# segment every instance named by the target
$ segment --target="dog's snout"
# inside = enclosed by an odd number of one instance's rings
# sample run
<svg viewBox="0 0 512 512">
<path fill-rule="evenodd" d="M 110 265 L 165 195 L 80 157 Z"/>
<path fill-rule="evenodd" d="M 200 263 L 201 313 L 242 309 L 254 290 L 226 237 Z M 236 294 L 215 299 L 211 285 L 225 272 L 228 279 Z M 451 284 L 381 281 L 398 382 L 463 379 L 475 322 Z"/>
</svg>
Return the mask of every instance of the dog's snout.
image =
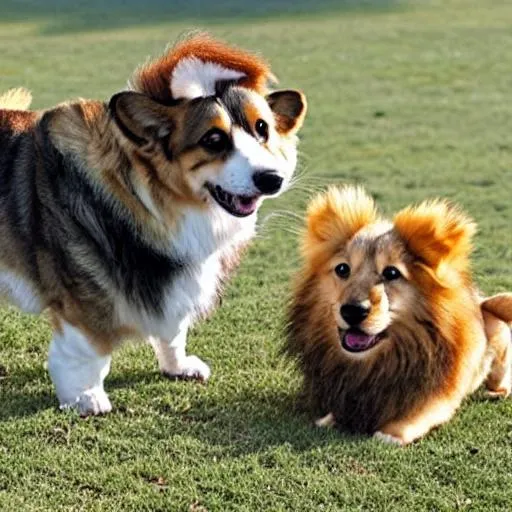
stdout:
<svg viewBox="0 0 512 512">
<path fill-rule="evenodd" d="M 263 194 L 267 194 L 270 195 L 278 192 L 281 187 L 283 182 L 283 178 L 274 172 L 267 170 L 255 172 L 253 176 L 253 181 L 258 190 Z"/>
<path fill-rule="evenodd" d="M 370 311 L 370 307 L 366 307 L 359 303 L 350 303 L 348 304 L 344 304 L 340 309 L 340 313 L 342 317 L 350 326 L 354 326 L 359 324 L 368 317 Z"/>
</svg>

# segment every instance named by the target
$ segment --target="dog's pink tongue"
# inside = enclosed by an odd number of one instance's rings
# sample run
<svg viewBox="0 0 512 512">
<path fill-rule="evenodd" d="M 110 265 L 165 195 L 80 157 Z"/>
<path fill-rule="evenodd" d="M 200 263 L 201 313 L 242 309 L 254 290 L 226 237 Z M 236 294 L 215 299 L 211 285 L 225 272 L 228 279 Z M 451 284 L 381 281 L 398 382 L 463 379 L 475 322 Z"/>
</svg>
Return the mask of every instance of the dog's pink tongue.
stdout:
<svg viewBox="0 0 512 512">
<path fill-rule="evenodd" d="M 348 331 L 345 335 L 345 342 L 347 346 L 353 349 L 358 350 L 362 350 L 367 348 L 372 345 L 375 339 L 375 336 L 370 335 L 360 332 Z"/>
<path fill-rule="evenodd" d="M 250 214 L 256 209 L 256 205 L 257 199 L 254 197 L 234 196 L 234 205 L 237 211 L 243 214 Z"/>
</svg>

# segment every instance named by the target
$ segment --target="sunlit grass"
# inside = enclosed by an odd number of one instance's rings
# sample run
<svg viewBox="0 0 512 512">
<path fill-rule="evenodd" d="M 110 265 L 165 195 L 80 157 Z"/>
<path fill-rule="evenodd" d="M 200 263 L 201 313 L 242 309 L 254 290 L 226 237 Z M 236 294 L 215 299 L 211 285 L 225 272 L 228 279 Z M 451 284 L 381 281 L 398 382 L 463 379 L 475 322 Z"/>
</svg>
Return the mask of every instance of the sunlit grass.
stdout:
<svg viewBox="0 0 512 512">
<path fill-rule="evenodd" d="M 319 2 L 318 12 L 290 14 L 284 2 L 265 13 L 248 5 L 244 16 L 232 16 L 226 6 L 218 17 L 202 2 L 183 2 L 185 16 L 145 16 L 141 5 L 108 2 L 112 12 L 103 18 L 86 6 L 84 16 L 72 16 L 73 9 L 56 0 L 32 10 L 10 0 L 0 11 L 0 91 L 19 84 L 31 88 L 38 109 L 78 96 L 105 99 L 124 87 L 132 69 L 189 29 L 201 27 L 236 44 L 261 52 L 272 64 L 284 87 L 300 87 L 308 96 L 310 110 L 302 136 L 302 176 L 294 190 L 264 207 L 263 216 L 273 213 L 253 246 L 214 317 L 193 329 L 189 348 L 212 364 L 213 376 L 208 386 L 166 381 L 159 376 L 149 347 L 129 346 L 117 353 L 107 385 L 115 410 L 109 417 L 81 420 L 69 413 L 60 412 L 44 365 L 50 332 L 44 321 L 4 309 L 0 316 L 0 510 L 9 510 L 305 510 L 509 510 L 512 499 L 512 402 L 487 402 L 478 397 L 466 402 L 454 421 L 417 444 L 402 450 L 314 429 L 293 406 L 299 380 L 278 356 L 282 315 L 291 276 L 297 265 L 296 235 L 300 222 L 291 212 L 302 215 L 308 195 L 330 182 L 363 182 L 387 212 L 430 196 L 443 195 L 460 202 L 480 225 L 475 262 L 478 283 L 487 292 L 512 289 L 512 132 L 511 128 L 512 6 L 506 2 L 441 0 L 434 2 L 365 2 L 364 9 Z M 152 3 L 147 12 L 159 12 Z"/>
</svg>

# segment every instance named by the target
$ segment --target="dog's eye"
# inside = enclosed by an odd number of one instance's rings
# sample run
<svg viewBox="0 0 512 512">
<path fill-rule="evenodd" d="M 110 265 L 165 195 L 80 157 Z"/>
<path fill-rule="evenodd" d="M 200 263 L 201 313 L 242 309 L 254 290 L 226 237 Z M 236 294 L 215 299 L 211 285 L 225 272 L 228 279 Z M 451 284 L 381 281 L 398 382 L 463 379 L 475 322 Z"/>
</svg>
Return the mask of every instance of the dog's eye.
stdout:
<svg viewBox="0 0 512 512">
<path fill-rule="evenodd" d="M 347 279 L 350 275 L 351 270 L 349 265 L 345 263 L 341 263 L 336 266 L 334 270 L 338 277 L 339 277 L 343 279 Z"/>
<path fill-rule="evenodd" d="M 210 130 L 200 139 L 199 144 L 204 148 L 212 152 L 219 153 L 229 148 L 230 142 L 228 135 L 220 129 L 214 128 Z"/>
<path fill-rule="evenodd" d="M 255 129 L 256 133 L 260 136 L 265 143 L 268 139 L 268 124 L 262 119 L 258 119 L 255 124 Z"/>
<path fill-rule="evenodd" d="M 400 278 L 402 274 L 401 273 L 396 267 L 392 266 L 387 266 L 389 267 L 385 267 L 382 273 L 382 276 L 388 281 L 396 280 L 396 279 Z"/>
</svg>

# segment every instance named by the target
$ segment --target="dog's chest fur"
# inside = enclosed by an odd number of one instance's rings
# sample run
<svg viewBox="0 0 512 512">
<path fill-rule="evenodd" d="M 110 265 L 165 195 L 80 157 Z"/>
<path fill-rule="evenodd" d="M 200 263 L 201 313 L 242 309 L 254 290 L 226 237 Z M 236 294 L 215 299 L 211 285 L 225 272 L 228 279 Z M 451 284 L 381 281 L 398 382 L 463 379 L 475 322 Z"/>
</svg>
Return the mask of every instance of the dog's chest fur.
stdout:
<svg viewBox="0 0 512 512">
<path fill-rule="evenodd" d="M 163 288 L 159 299 L 160 307 L 158 312 L 129 303 L 124 296 L 119 297 L 118 312 L 120 324 L 134 325 L 142 334 L 164 337 L 172 336 L 183 320 L 193 320 L 209 311 L 215 304 L 224 274 L 226 261 L 235 260 L 238 253 L 254 235 L 256 216 L 240 219 L 232 217 L 215 205 L 211 209 L 200 211 L 192 209 L 185 211 L 177 232 L 170 236 L 170 254 L 172 259 L 181 263 L 181 268 Z"/>
</svg>

